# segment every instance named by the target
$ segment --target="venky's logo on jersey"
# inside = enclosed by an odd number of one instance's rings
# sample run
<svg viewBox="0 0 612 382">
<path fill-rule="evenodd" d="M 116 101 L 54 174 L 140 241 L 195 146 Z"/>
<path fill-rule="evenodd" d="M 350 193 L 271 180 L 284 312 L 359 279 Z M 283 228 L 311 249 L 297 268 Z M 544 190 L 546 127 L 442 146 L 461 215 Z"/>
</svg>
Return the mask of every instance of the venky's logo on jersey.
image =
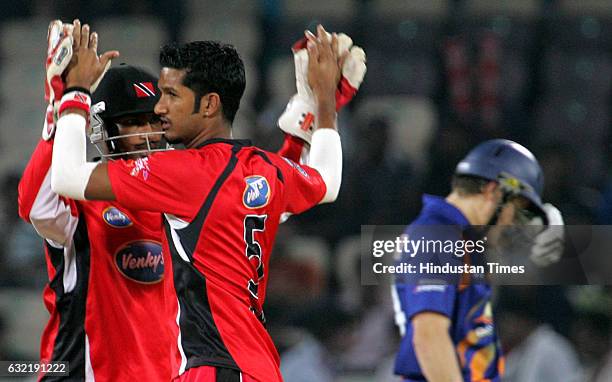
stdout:
<svg viewBox="0 0 612 382">
<path fill-rule="evenodd" d="M 245 177 L 246 186 L 243 195 L 243 203 L 247 208 L 254 209 L 263 207 L 268 204 L 270 196 L 270 187 L 266 178 L 262 176 L 257 175 L 253 176 Z"/>
<path fill-rule="evenodd" d="M 115 207 L 108 207 L 102 211 L 102 216 L 104 221 L 109 225 L 116 228 L 124 228 L 132 226 L 132 222 L 127 215 Z"/>
<path fill-rule="evenodd" d="M 149 284 L 156 283 L 162 280 L 164 276 L 164 262 L 162 254 L 162 248 L 159 242 L 144 240 L 127 243 L 115 253 L 115 264 L 122 275 L 129 279 L 140 283 Z"/>
</svg>

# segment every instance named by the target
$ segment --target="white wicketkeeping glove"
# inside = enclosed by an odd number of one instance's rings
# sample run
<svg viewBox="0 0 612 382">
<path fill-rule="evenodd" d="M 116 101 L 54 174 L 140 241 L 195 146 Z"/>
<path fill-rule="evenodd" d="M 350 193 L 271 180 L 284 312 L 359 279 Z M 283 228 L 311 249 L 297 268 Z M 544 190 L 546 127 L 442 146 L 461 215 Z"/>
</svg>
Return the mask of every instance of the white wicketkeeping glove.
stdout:
<svg viewBox="0 0 612 382">
<path fill-rule="evenodd" d="M 55 124 L 58 118 L 58 108 L 66 86 L 63 75 L 71 60 L 73 55 L 73 25 L 69 23 L 65 24 L 60 20 L 55 20 L 50 23 L 47 38 L 47 55 L 45 63 L 46 74 L 45 87 L 45 99 L 49 104 L 46 111 L 45 120 L 42 133 L 42 139 L 48 140 L 52 138 L 55 130 Z M 103 72 L 89 90 L 93 93 L 109 68 L 111 63 L 109 61 Z"/>
<path fill-rule="evenodd" d="M 548 222 L 547 227 L 537 235 L 531 248 L 530 258 L 537 266 L 542 267 L 548 266 L 560 260 L 564 250 L 565 235 L 564 228 L 564 221 L 561 213 L 553 204 L 546 203 L 543 206 Z"/>
<path fill-rule="evenodd" d="M 55 129 L 55 122 L 57 119 L 57 110 L 66 85 L 62 76 L 63 73 L 69 64 L 73 54 L 73 47 L 72 24 L 64 24 L 59 20 L 55 20 L 50 23 L 47 38 L 47 55 L 45 63 L 46 72 L 45 89 L 45 99 L 49 104 L 46 111 L 44 127 L 42 133 L 42 138 L 47 141 L 53 137 Z"/>
<path fill-rule="evenodd" d="M 284 112 L 278 120 L 279 127 L 286 133 L 299 138 L 310 144 L 313 131 L 316 129 L 316 101 L 308 83 L 308 55 L 306 47 L 307 39 L 303 38 L 294 44 L 292 48 L 294 56 L 297 92 L 290 100 Z M 366 55 L 362 48 L 353 45 L 352 38 L 341 32 L 338 36 L 338 56 L 348 53 L 342 68 L 341 76 L 336 93 L 336 111 L 338 111 L 348 103 L 356 94 L 362 82 L 366 72 Z"/>
</svg>

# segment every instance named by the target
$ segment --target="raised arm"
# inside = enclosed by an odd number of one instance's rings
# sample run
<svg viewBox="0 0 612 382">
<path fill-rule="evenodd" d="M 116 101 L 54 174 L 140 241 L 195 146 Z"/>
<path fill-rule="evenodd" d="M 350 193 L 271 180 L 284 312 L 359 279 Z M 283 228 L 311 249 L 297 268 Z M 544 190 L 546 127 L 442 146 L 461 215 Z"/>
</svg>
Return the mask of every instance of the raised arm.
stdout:
<svg viewBox="0 0 612 382">
<path fill-rule="evenodd" d="M 21 218 L 32 224 L 40 236 L 62 245 L 72 236 L 78 222 L 78 214 L 76 204 L 71 200 L 61 197 L 51 190 L 51 161 L 53 141 L 46 141 L 41 139 L 34 152 L 23 174 L 19 184 L 19 214 Z"/>
<path fill-rule="evenodd" d="M 111 200 L 115 199 L 109 178 L 106 164 L 89 163 L 86 159 L 86 129 L 91 103 L 91 97 L 88 89 L 97 84 L 109 66 L 111 59 L 119 55 L 118 51 L 110 51 L 98 56 L 97 51 L 98 37 L 95 32 L 90 35 L 90 29 L 87 24 L 82 27 L 78 19 L 73 22 L 73 32 L 74 42 L 73 47 L 76 64 L 70 68 L 66 77 L 67 87 L 61 101 L 59 111 L 60 117 L 57 123 L 56 139 L 53 151 L 51 186 L 54 192 L 78 200 L 90 199 Z"/>
<path fill-rule="evenodd" d="M 335 97 L 336 85 L 340 76 L 340 69 L 337 45 L 338 41 L 335 33 L 330 39 L 321 24 L 317 28 L 317 37 L 309 36 L 308 47 L 308 81 L 313 92 L 317 106 L 318 126 L 312 136 L 310 157 L 307 164 L 318 171 L 326 185 L 326 192 L 320 203 L 333 202 L 337 197 L 341 183 L 342 167 L 342 150 L 337 127 L 336 101 Z"/>
<path fill-rule="evenodd" d="M 72 235 L 78 221 L 78 214 L 76 204 L 71 200 L 61 197 L 51 190 L 51 163 L 55 125 L 55 112 L 63 93 L 64 85 L 62 74 L 71 58 L 72 52 L 72 33 L 71 26 L 64 25 L 60 20 L 55 20 L 50 23 L 48 35 L 48 46 L 46 64 L 45 99 L 49 103 L 46 110 L 42 132 L 42 136 L 24 171 L 18 187 L 19 196 L 18 201 L 20 217 L 33 225 L 39 235 L 63 246 Z"/>
<path fill-rule="evenodd" d="M 38 194 L 46 180 L 50 192 L 50 173 L 53 144 L 52 140 L 48 141 L 41 139 L 37 145 L 22 175 L 18 189 L 19 194 L 18 198 L 19 216 L 28 223 L 31 223 L 31 212 L 36 200 Z M 42 129 L 46 129 L 47 121 Z M 50 104 L 48 108 L 53 108 Z"/>
</svg>

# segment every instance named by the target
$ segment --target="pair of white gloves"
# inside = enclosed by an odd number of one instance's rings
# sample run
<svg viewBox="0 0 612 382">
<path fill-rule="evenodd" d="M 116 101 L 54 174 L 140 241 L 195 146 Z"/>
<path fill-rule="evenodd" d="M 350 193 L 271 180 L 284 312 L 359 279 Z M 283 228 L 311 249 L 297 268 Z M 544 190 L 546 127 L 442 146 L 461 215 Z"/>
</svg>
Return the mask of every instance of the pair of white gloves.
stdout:
<svg viewBox="0 0 612 382">
<path fill-rule="evenodd" d="M 316 114 L 316 101 L 308 82 L 308 54 L 306 49 L 307 39 L 303 38 L 293 45 L 292 49 L 294 57 L 297 93 L 290 100 L 284 112 L 278 120 L 279 128 L 290 135 L 298 137 L 310 144 L 313 131 L 317 129 Z M 352 39 L 343 32 L 337 35 L 338 45 L 338 57 L 347 55 L 342 67 L 340 80 L 336 92 L 336 111 L 338 111 L 348 103 L 356 94 L 362 82 L 366 72 L 366 55 L 362 48 L 353 45 Z M 331 35 L 326 36 L 331 39 Z"/>
</svg>

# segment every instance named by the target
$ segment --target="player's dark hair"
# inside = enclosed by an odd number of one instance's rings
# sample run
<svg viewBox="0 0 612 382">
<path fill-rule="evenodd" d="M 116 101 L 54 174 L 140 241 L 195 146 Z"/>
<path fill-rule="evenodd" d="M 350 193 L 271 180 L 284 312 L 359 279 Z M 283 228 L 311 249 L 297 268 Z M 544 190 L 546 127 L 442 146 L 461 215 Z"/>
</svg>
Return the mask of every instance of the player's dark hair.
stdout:
<svg viewBox="0 0 612 382">
<path fill-rule="evenodd" d="M 454 174 L 451 182 L 452 190 L 457 192 L 462 195 L 473 195 L 481 193 L 483 189 L 490 182 L 490 180 L 475 176 Z"/>
<path fill-rule="evenodd" d="M 244 64 L 237 51 L 232 45 L 224 44 L 214 41 L 195 41 L 184 44 L 171 44 L 163 46 L 160 53 L 160 64 L 165 67 L 187 71 L 182 83 L 191 89 L 195 94 L 194 114 L 199 108 L 200 100 L 205 94 L 213 92 L 220 94 L 223 115 L 231 124 L 235 117 L 246 85 Z"/>
</svg>

